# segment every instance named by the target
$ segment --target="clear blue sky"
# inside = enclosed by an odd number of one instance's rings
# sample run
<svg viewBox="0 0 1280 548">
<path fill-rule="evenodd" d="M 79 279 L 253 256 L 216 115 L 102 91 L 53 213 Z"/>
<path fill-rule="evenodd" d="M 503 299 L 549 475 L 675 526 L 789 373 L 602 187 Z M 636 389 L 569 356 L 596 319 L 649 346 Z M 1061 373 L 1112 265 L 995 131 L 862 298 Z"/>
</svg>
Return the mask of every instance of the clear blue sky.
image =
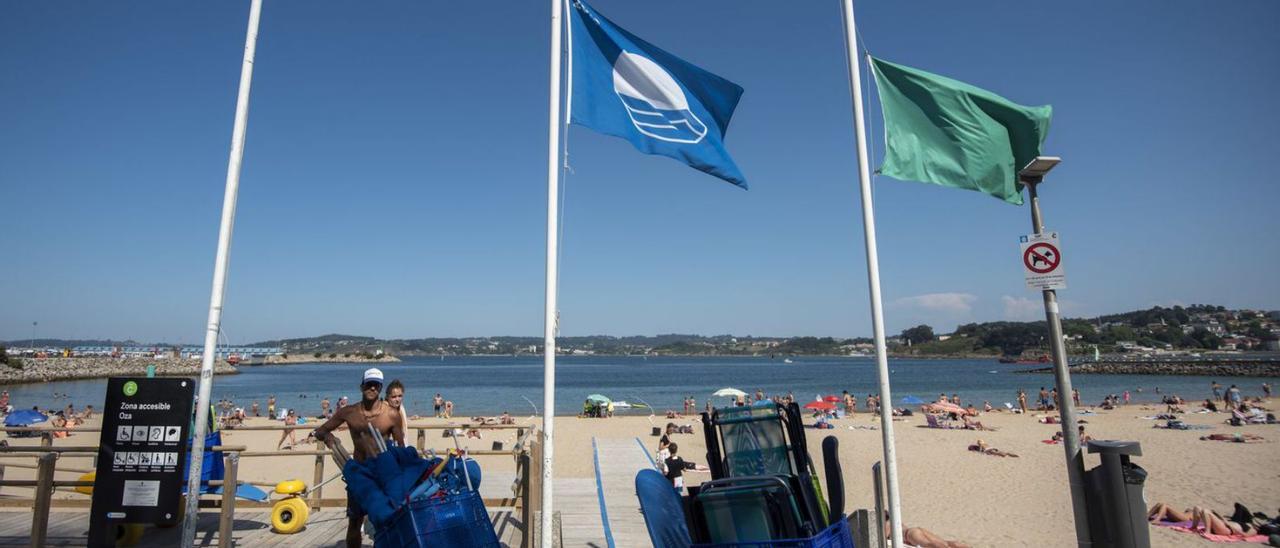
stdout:
<svg viewBox="0 0 1280 548">
<path fill-rule="evenodd" d="M 337 332 L 385 337 L 535 335 L 542 333 L 549 10 L 546 2 L 265 1 L 223 329 L 233 343 Z M 857 4 L 860 31 L 873 54 L 990 89 L 1020 103 L 1056 108 L 1045 152 L 1065 158 L 1042 189 L 1047 225 L 1062 232 L 1069 288 L 1060 293 L 1066 315 L 1084 316 L 1181 302 L 1280 309 L 1276 159 L 1280 146 L 1280 43 L 1274 35 L 1280 3 L 1269 1 L 1001 2 L 863 1 Z M 593 1 L 596 8 L 633 33 L 746 88 L 725 140 L 752 187 L 746 192 L 666 158 L 640 155 L 627 142 L 575 127 L 569 132 L 573 174 L 566 183 L 561 289 L 562 334 L 869 335 L 870 329 L 851 113 L 838 1 Z M 206 317 L 248 2 L 0 2 L 0 339 L 26 339 L 37 320 L 41 337 L 201 341 Z M 984 195 L 880 177 L 875 184 L 886 321 L 891 333 L 924 321 L 946 331 L 959 322 L 1040 318 L 1039 295 L 1023 288 L 1016 238 L 1029 230 L 1029 211 Z M 874 98 L 868 117 L 877 158 L 884 144 Z"/>
</svg>

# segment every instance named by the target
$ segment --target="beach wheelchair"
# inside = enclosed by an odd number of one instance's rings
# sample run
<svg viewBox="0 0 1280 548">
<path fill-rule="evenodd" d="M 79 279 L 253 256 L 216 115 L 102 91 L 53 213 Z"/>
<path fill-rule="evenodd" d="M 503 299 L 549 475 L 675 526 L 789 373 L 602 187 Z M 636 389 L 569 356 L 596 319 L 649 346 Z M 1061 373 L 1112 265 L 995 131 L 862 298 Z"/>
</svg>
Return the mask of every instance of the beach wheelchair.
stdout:
<svg viewBox="0 0 1280 548">
<path fill-rule="evenodd" d="M 797 404 L 766 404 L 723 408 L 702 414 L 711 480 L 689 488 L 689 495 L 679 497 L 662 475 L 654 470 L 643 470 L 636 477 L 636 487 L 652 542 L 658 547 L 708 546 L 852 547 L 852 539 L 843 511 L 843 479 L 838 457 L 838 439 L 829 435 L 822 443 L 828 497 L 824 497 L 822 486 L 807 447 L 801 410 Z"/>
</svg>

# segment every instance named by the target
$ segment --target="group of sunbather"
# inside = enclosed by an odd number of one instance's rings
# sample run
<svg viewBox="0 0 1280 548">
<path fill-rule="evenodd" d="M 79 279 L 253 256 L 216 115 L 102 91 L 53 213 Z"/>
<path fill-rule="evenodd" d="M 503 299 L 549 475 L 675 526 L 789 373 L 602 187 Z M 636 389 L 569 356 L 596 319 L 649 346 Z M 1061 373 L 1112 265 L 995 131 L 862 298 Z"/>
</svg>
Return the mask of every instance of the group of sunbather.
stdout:
<svg viewBox="0 0 1280 548">
<path fill-rule="evenodd" d="M 1226 517 L 1212 510 L 1199 506 L 1193 506 L 1182 511 L 1162 502 L 1158 502 L 1148 511 L 1148 520 L 1153 523 L 1178 524 L 1191 530 L 1219 536 L 1238 537 L 1255 534 L 1276 536 L 1280 534 L 1280 517 L 1269 517 L 1260 512 L 1254 513 L 1249 511 L 1247 507 L 1239 503 L 1234 503 L 1234 511 L 1231 516 Z"/>
<path fill-rule="evenodd" d="M 922 405 L 921 411 L 942 420 L 952 421 L 959 420 L 963 429 L 986 431 L 994 431 L 995 428 L 985 426 L 982 422 L 975 418 L 980 414 L 971 403 L 967 408 L 962 408 L 953 401 L 959 401 L 958 397 L 949 402 L 944 396 L 940 396 L 939 401 L 935 403 Z"/>
</svg>

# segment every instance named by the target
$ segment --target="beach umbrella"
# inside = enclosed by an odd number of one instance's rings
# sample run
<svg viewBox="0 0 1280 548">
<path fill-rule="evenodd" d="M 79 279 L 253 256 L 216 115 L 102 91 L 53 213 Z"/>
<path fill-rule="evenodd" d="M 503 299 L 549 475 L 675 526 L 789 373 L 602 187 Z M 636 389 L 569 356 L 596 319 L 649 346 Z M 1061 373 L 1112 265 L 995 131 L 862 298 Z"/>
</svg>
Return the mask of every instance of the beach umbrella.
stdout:
<svg viewBox="0 0 1280 548">
<path fill-rule="evenodd" d="M 827 402 L 836 403 L 842 401 L 842 398 L 838 396 L 833 395 L 829 395 L 822 399 Z"/>
<path fill-rule="evenodd" d="M 36 423 L 44 422 L 48 420 L 48 416 L 37 411 L 31 410 L 16 410 L 6 416 L 4 422 L 4 426 L 9 427 L 26 427 Z"/>
<path fill-rule="evenodd" d="M 744 397 L 747 395 L 746 392 L 733 388 L 723 388 L 713 393 L 713 396 L 722 397 Z"/>
<path fill-rule="evenodd" d="M 934 403 L 928 405 L 928 410 L 934 412 L 955 413 L 961 416 L 968 414 L 968 411 L 964 408 L 954 404 L 948 403 Z"/>
<path fill-rule="evenodd" d="M 908 395 L 901 400 L 904 405 L 920 405 L 926 403 L 926 402 L 918 398 L 913 395 Z"/>
<path fill-rule="evenodd" d="M 607 404 L 612 401 L 608 398 L 599 394 L 591 394 L 586 399 L 590 401 L 599 403 L 603 404 Z"/>
<path fill-rule="evenodd" d="M 835 405 L 831 403 L 823 401 L 814 401 L 802 406 L 807 409 L 822 410 L 830 410 L 835 408 Z"/>
</svg>

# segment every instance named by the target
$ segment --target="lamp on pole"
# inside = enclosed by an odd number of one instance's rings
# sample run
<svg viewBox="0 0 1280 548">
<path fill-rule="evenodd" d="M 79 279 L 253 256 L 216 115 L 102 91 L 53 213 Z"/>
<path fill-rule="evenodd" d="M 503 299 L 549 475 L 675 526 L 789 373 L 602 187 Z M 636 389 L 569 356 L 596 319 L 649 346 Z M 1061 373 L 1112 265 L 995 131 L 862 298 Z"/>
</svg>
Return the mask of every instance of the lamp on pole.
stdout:
<svg viewBox="0 0 1280 548">
<path fill-rule="evenodd" d="M 36 329 L 38 325 L 38 321 L 32 321 L 32 335 L 31 340 L 29 344 L 29 351 L 34 357 L 34 342 L 36 338 Z"/>
<path fill-rule="evenodd" d="M 1092 545 L 1090 534 L 1084 487 L 1084 467 L 1077 429 L 1077 420 L 1071 395 L 1073 391 L 1069 373 L 1056 293 L 1055 289 L 1043 289 L 1042 293 L 1050 339 L 1050 345 L 1058 396 L 1056 404 L 1060 411 L 1062 433 L 1077 541 L 1080 548 Z M 1034 159 L 1018 172 L 1019 180 L 1028 189 L 1034 234 L 1039 235 L 1045 230 L 1040 210 L 1037 188 L 1048 172 L 1062 161 L 1059 157 L 1040 156 Z"/>
</svg>

